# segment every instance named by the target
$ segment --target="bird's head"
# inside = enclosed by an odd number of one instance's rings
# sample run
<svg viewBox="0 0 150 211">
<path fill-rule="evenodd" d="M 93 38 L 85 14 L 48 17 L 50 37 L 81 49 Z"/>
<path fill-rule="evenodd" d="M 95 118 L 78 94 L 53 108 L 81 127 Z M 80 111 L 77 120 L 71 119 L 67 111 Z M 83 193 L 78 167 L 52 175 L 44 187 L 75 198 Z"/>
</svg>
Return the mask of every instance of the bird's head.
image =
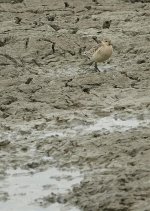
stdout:
<svg viewBox="0 0 150 211">
<path fill-rule="evenodd" d="M 109 39 L 104 39 L 102 42 L 103 44 L 108 46 L 112 45 L 111 40 Z"/>
</svg>

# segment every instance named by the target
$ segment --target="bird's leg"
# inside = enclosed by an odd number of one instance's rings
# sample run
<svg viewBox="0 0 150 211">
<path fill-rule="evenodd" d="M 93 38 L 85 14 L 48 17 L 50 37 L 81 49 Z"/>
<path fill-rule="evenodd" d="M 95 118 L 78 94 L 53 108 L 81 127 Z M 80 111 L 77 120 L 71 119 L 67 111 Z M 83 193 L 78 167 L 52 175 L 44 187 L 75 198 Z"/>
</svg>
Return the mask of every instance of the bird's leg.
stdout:
<svg viewBox="0 0 150 211">
<path fill-rule="evenodd" d="M 93 65 L 93 61 L 91 61 L 87 63 L 89 66 Z"/>
<path fill-rule="evenodd" d="M 97 62 L 96 61 L 94 66 L 96 71 L 99 72 L 100 72 L 100 71 L 97 66 Z"/>
</svg>

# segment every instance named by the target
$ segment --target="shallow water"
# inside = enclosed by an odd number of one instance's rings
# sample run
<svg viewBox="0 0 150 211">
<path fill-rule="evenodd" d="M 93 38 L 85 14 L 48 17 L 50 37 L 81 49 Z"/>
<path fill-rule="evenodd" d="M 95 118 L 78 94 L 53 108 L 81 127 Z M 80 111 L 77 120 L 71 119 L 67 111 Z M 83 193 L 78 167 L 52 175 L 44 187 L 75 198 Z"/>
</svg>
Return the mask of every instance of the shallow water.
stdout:
<svg viewBox="0 0 150 211">
<path fill-rule="evenodd" d="M 76 126 L 69 127 L 65 129 L 61 130 L 53 131 L 53 135 L 61 137 L 72 136 L 82 135 L 89 134 L 93 132 L 98 131 L 102 133 L 106 131 L 111 132 L 109 133 L 116 132 L 124 132 L 128 130 L 133 129 L 140 127 L 149 127 L 150 121 L 150 119 L 140 120 L 136 118 L 125 119 L 125 120 L 118 118 L 117 119 L 112 116 L 108 116 L 108 117 L 101 118 L 91 122 L 87 125 L 81 124 L 81 123 Z M 41 135 L 40 133 L 40 138 L 44 138 L 51 137 L 52 131 L 47 131 L 45 130 Z"/>
<path fill-rule="evenodd" d="M 150 118 L 146 118 L 141 120 L 135 117 L 122 119 L 120 118 L 116 118 L 112 115 L 113 116 L 109 116 L 93 120 L 93 119 L 88 122 L 88 120 L 86 125 L 84 121 L 75 121 L 74 123 L 74 119 L 64 128 L 66 129 L 59 127 L 55 126 L 54 128 L 41 130 L 42 131 L 36 130 L 31 128 L 27 128 L 27 133 L 28 133 L 29 130 L 29 134 L 24 134 L 26 135 L 34 137 L 37 141 L 51 137 L 60 137 L 64 138 L 68 136 L 74 136 L 81 135 L 90 134 L 93 132 L 97 131 L 101 133 L 106 132 L 106 131 L 111 133 L 116 132 L 123 132 L 140 127 L 150 127 Z M 3 137 L 10 141 L 14 140 L 15 141 L 19 141 L 22 136 L 19 132 L 19 128 L 23 128 L 23 125 L 19 125 L 21 126 L 18 126 L 17 130 L 12 132 L 7 133 L 5 132 L 0 135 L 0 137 Z"/>
<path fill-rule="evenodd" d="M 114 131 L 122 132 L 139 127 L 139 126 L 148 127 L 150 123 L 150 120 L 148 119 L 143 120 L 139 120 L 136 118 L 132 118 L 123 120 L 119 118 L 115 119 L 114 117 L 108 116 L 110 117 L 105 117 L 100 119 L 96 121 L 91 125 L 83 130 L 83 132 L 88 131 L 90 134 L 90 132 L 99 131 L 105 130 L 111 132 L 116 132 Z"/>
<path fill-rule="evenodd" d="M 74 207 L 70 207 L 67 205 L 55 202 L 51 204 L 47 207 L 38 206 L 40 199 L 42 203 L 43 197 L 49 196 L 53 193 L 58 195 L 67 193 L 67 191 L 72 189 L 73 185 L 79 184 L 83 177 L 80 172 L 71 170 L 71 169 L 63 171 L 58 169 L 53 166 L 45 171 L 39 172 L 25 170 L 19 169 L 14 170 L 12 169 L 8 170 L 4 179 L 0 181 L 0 193 L 8 193 L 8 198 L 6 195 L 6 201 L 0 201 L 0 210 L 7 211 L 26 211 L 24 210 L 33 211 L 40 211 L 44 210 L 51 211 L 79 211 L 79 209 Z M 117 118 L 114 116 L 109 116 L 101 118 L 95 120 L 91 119 L 86 122 L 79 119 L 73 118 L 70 120 L 68 124 L 63 127 L 55 125 L 54 128 L 48 129 L 48 124 L 44 130 L 36 130 L 32 128 L 29 124 L 26 129 L 23 124 L 19 126 L 12 131 L 8 132 L 5 132 L 1 134 L 2 139 L 6 139 L 17 143 L 21 140 L 23 136 L 27 136 L 29 140 L 36 140 L 36 142 L 43 140 L 43 141 L 49 137 L 59 137 L 63 138 L 69 136 L 81 136 L 87 134 L 91 134 L 98 131 L 100 133 L 108 132 L 111 133 L 118 131 L 119 132 L 124 132 L 128 130 L 133 129 L 140 127 L 150 127 L 150 119 L 147 118 L 143 119 L 139 119 L 135 117 L 129 118 Z M 36 157 L 36 147 L 31 145 L 29 150 L 28 155 Z M 53 160 L 53 158 L 44 156 L 46 157 L 41 158 L 45 161 Z M 25 128 L 25 133 L 21 133 L 22 128 Z"/>
<path fill-rule="evenodd" d="M 69 190 L 76 184 L 79 184 L 82 179 L 82 177 L 78 171 L 63 171 L 54 167 L 44 171 L 35 173 L 34 171 L 30 172 L 26 170 L 16 169 L 18 170 L 11 170 L 7 171 L 7 175 L 4 180 L 0 180 L 0 186 L 1 192 L 5 192 L 8 193 L 8 200 L 4 202 L 0 202 L 0 210 L 7 211 L 26 211 L 24 210 L 33 211 L 40 211 L 44 210 L 55 211 L 79 211 L 79 209 L 72 207 L 65 206 L 64 204 L 54 203 L 52 205 L 45 208 L 38 206 L 37 205 L 36 201 L 51 194 L 51 193 L 56 194 L 65 194 Z"/>
</svg>

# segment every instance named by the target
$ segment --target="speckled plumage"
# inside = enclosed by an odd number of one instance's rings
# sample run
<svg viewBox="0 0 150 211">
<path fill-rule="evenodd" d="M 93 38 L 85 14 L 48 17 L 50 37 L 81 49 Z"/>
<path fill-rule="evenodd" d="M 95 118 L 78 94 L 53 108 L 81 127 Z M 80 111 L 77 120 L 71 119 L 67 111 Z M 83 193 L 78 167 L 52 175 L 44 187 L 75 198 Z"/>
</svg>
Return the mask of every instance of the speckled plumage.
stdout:
<svg viewBox="0 0 150 211">
<path fill-rule="evenodd" d="M 93 62 L 95 62 L 95 69 L 99 71 L 98 66 L 97 68 L 97 63 L 100 63 L 105 61 L 111 57 L 113 50 L 112 46 L 111 41 L 107 39 L 107 40 L 102 41 L 99 45 L 92 47 L 89 51 L 85 52 L 85 55 Z"/>
</svg>

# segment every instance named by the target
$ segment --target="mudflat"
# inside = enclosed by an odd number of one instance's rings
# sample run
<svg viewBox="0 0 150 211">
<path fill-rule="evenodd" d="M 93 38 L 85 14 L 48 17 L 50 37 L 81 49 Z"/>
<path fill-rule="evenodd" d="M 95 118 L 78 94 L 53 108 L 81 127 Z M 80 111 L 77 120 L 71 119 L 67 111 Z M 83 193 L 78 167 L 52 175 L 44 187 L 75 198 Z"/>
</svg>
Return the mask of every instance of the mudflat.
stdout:
<svg viewBox="0 0 150 211">
<path fill-rule="evenodd" d="M 58 205 L 62 204 L 64 211 L 78 210 L 93 211 L 150 211 L 150 85 L 150 1 L 101 0 L 72 0 L 66 1 L 54 0 L 0 0 L 0 142 L 0 210 L 5 211 L 13 210 L 17 211 L 21 210 L 56 210 L 57 203 L 57 211 L 61 210 Z M 113 48 L 113 56 L 104 64 L 100 64 L 101 72 L 95 72 L 94 67 L 84 55 L 84 51 L 97 44 L 95 39 L 100 40 L 106 37 L 112 40 Z M 63 188 L 68 187 L 67 192 L 53 191 L 53 180 L 51 186 L 48 179 L 49 175 L 57 180 L 54 185 L 64 183 Z M 16 206 L 16 201 L 20 204 L 20 199 L 28 203 L 21 208 Z M 33 188 L 35 197 L 30 193 L 31 201 L 27 200 L 30 188 Z M 62 171 L 72 171 L 76 168 L 77 173 L 65 173 Z M 33 185 L 36 180 L 42 189 Z M 32 180 L 27 179 L 33 175 Z M 60 169 L 60 174 L 55 168 Z M 72 180 L 76 177 L 77 181 Z"/>
</svg>

